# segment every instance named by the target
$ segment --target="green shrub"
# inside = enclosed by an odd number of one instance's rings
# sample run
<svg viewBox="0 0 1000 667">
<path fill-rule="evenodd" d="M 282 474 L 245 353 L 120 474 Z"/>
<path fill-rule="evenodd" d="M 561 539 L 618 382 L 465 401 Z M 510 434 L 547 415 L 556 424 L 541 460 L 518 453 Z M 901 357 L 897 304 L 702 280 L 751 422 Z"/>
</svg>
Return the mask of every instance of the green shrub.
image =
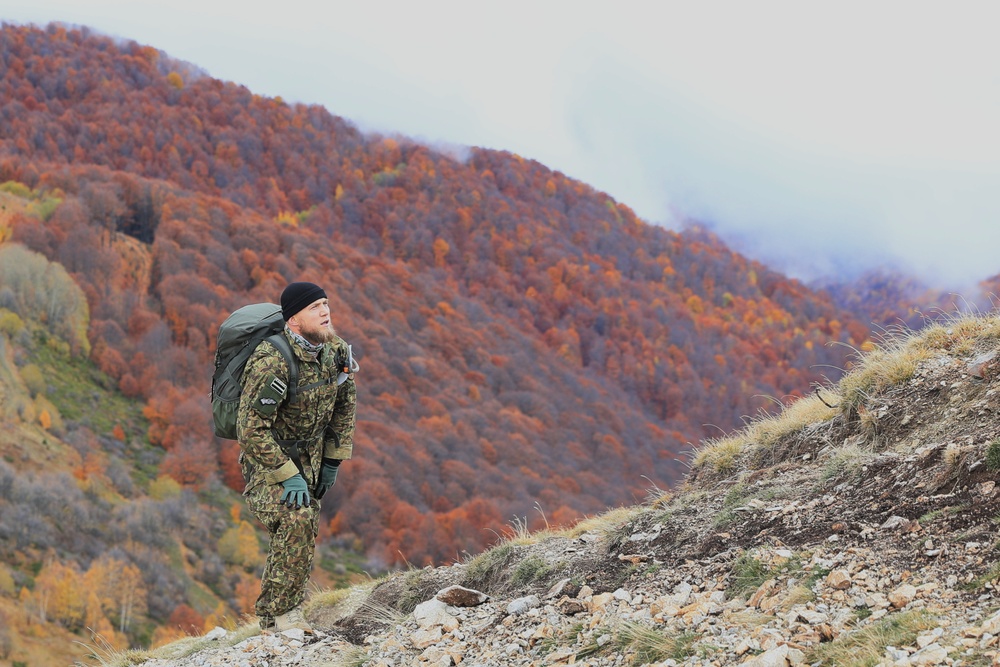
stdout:
<svg viewBox="0 0 1000 667">
<path fill-rule="evenodd" d="M 8 337 L 12 338 L 24 329 L 24 322 L 18 314 L 12 311 L 6 309 L 0 308 L 0 333 L 6 334 Z"/>
<path fill-rule="evenodd" d="M 36 364 L 28 364 L 20 369 L 20 373 L 22 380 L 33 398 L 46 391 L 46 383 L 41 370 Z"/>
<path fill-rule="evenodd" d="M 0 192 L 4 192 L 26 199 L 30 199 L 32 195 L 31 189 L 27 186 L 21 183 L 14 181 L 8 181 L 0 184 Z"/>
<path fill-rule="evenodd" d="M 749 554 L 745 553 L 736 560 L 731 569 L 731 578 L 732 586 L 729 592 L 731 597 L 735 597 L 743 593 L 756 590 L 762 584 L 773 576 L 772 569 L 759 559 Z"/>
<path fill-rule="evenodd" d="M 45 196 L 40 200 L 31 204 L 28 208 L 28 213 L 44 221 L 48 221 L 63 201 L 55 197 Z"/>
<path fill-rule="evenodd" d="M 993 471 L 1000 470 L 1000 438 L 998 438 L 989 443 L 986 452 L 986 465 L 988 470 Z"/>
</svg>

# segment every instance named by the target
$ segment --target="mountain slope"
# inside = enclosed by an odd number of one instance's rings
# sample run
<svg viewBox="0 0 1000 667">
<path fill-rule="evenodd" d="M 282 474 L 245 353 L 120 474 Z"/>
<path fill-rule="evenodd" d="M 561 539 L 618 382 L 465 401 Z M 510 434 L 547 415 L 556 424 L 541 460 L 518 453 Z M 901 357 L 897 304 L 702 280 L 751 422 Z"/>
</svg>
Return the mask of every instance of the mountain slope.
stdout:
<svg viewBox="0 0 1000 667">
<path fill-rule="evenodd" d="M 471 149 L 463 156 L 445 155 L 405 139 L 366 136 L 322 108 L 286 104 L 207 77 L 149 47 L 113 41 L 85 29 L 2 27 L 0 36 L 0 192 L 10 204 L 0 222 L 0 251 L 43 258 L 49 271 L 69 276 L 87 309 L 67 331 L 64 318 L 26 306 L 58 292 L 48 285 L 27 302 L 9 298 L 34 284 L 15 272 L 0 282 L 0 303 L 18 376 L 33 364 L 44 374 L 31 400 L 52 403 L 68 418 L 46 428 L 62 451 L 80 450 L 79 475 L 65 463 L 5 471 L 0 504 L 40 530 L 21 530 L 3 548 L 12 583 L 0 593 L 13 609 L 50 575 L 65 590 L 74 578 L 107 571 L 107 557 L 140 573 L 148 607 L 119 641 L 144 646 L 160 634 L 247 612 L 261 546 L 239 505 L 238 446 L 212 438 L 207 397 L 215 333 L 228 312 L 247 302 L 275 300 L 287 281 L 305 279 L 323 284 L 331 296 L 336 324 L 361 361 L 357 451 L 324 509 L 319 579 L 344 582 L 354 572 L 454 561 L 493 543 L 512 515 L 533 526 L 558 525 L 645 497 L 649 484 L 667 487 L 681 478 L 689 444 L 716 433 L 850 365 L 849 349 L 865 342 L 867 329 L 821 295 L 733 252 L 697 225 L 678 233 L 644 224 L 623 203 L 516 154 Z M 76 552 L 70 539 L 50 557 L 45 538 L 64 525 L 48 500 L 65 496 L 80 507 L 89 534 Z M 1 413 L 6 433 L 28 425 L 43 439 L 42 410 Z M 97 618 L 97 605 L 77 600 L 68 606 L 64 629 L 83 633 L 81 603 Z M 74 365 L 82 393 L 60 393 L 58 366 Z M 34 608 L 17 621 L 28 627 L 53 616 Z M 121 400 L 128 418 L 109 420 Z M 93 516 L 111 516 L 104 531 Z M 107 467 L 98 485 L 87 479 Z"/>
<path fill-rule="evenodd" d="M 1000 505 L 1000 429 L 993 415 L 1000 384 L 1000 317 L 950 320 L 872 351 L 852 373 L 824 392 L 834 409 L 813 396 L 793 403 L 781 416 L 762 420 L 729 437 L 704 444 L 683 486 L 644 505 L 610 513 L 569 530 L 518 536 L 485 553 L 449 567 L 409 571 L 336 595 L 316 595 L 307 614 L 325 634 L 306 647 L 289 636 L 255 637 L 251 630 L 214 640 L 191 641 L 129 658 L 154 667 L 185 667 L 212 660 L 282 651 L 281 665 L 300 661 L 330 664 L 535 664 L 732 665 L 991 665 L 1000 654 L 994 524 Z M 425 604 L 450 585 L 463 585 L 489 594 L 488 601 L 467 607 L 440 605 L 446 615 L 433 616 Z"/>
<path fill-rule="evenodd" d="M 424 562 L 485 544 L 481 528 L 539 503 L 559 523 L 641 495 L 644 474 L 665 485 L 678 477 L 680 451 L 713 428 L 730 428 L 775 397 L 805 392 L 826 368 L 845 367 L 845 349 L 827 346 L 831 339 L 860 345 L 868 331 L 804 287 L 736 255 L 702 230 L 676 233 L 646 225 L 606 195 L 517 156 L 473 149 L 464 163 L 403 140 L 366 137 L 318 107 L 289 106 L 201 76 L 145 46 L 115 43 L 83 31 L 7 27 L 4 32 L 4 100 L 0 176 L 66 197 L 50 218 L 18 224 L 14 238 L 66 265 L 91 300 L 94 359 L 122 383 L 123 392 L 146 399 L 152 438 L 175 452 L 174 474 L 191 484 L 195 443 L 207 438 L 203 392 L 214 329 L 230 310 L 249 300 L 273 300 L 288 279 L 311 278 L 333 291 L 338 324 L 363 361 L 360 458 L 346 470 L 337 530 L 357 534 L 379 560 Z M 141 242 L 150 270 L 148 286 L 134 280 L 134 263 L 122 255 L 122 234 Z M 231 469 L 233 447 L 222 443 L 223 476 L 236 486 Z"/>
</svg>

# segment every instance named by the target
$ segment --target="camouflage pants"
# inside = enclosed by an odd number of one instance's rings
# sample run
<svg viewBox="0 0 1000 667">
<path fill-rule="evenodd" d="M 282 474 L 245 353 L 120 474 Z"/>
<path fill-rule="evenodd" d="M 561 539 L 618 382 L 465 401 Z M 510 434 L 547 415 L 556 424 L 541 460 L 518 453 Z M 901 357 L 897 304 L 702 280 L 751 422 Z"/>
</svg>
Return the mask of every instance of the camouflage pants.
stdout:
<svg viewBox="0 0 1000 667">
<path fill-rule="evenodd" d="M 288 508 L 279 501 L 284 489 L 280 484 L 270 485 L 264 484 L 246 492 L 247 505 L 254 515 L 267 529 L 271 540 L 261 580 L 261 593 L 256 602 L 255 609 L 259 618 L 273 618 L 289 611 L 303 601 L 313 562 L 319 522 L 319 501 L 314 499 L 308 507 L 296 509 Z"/>
</svg>

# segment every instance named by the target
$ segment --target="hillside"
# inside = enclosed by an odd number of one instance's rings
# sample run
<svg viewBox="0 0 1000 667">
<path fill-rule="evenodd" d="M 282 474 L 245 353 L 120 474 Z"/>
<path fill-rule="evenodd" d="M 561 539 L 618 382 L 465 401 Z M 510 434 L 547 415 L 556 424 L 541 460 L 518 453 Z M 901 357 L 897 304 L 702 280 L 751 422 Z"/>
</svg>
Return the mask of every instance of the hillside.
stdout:
<svg viewBox="0 0 1000 667">
<path fill-rule="evenodd" d="M 323 632 L 316 641 L 304 644 L 293 634 L 258 637 L 251 629 L 173 644 L 156 652 L 107 655 L 108 665 L 143 664 L 149 667 L 186 667 L 271 657 L 271 664 L 373 665 L 425 664 L 522 665 L 993 665 L 1000 661 L 996 521 L 1000 507 L 1000 426 L 995 419 L 1000 380 L 1000 316 L 962 317 L 892 341 L 868 354 L 853 372 L 821 393 L 790 404 L 781 415 L 756 421 L 743 430 L 702 445 L 684 482 L 672 493 L 653 488 L 648 503 L 590 519 L 571 530 L 522 533 L 484 553 L 446 567 L 415 569 L 342 592 L 314 595 L 307 614 Z M 456 584 L 480 591 L 489 597 L 465 602 L 441 592 Z"/>
<path fill-rule="evenodd" d="M 234 84 L 214 80 L 150 47 L 112 40 L 85 29 L 4 27 L 0 30 L 0 249 L 10 258 L 0 269 L 34 266 L 40 274 L 4 271 L 0 286 L 6 395 L 23 407 L 1 411 L 4 448 L 0 509 L 11 527 L 3 543 L 0 597 L 22 639 L 79 638 L 92 619 L 117 626 L 116 645 L 148 646 L 166 635 L 245 614 L 259 565 L 260 536 L 240 508 L 236 444 L 212 438 L 207 398 L 216 328 L 230 311 L 249 301 L 273 301 L 289 280 L 320 282 L 331 296 L 336 325 L 361 362 L 356 459 L 346 465 L 324 513 L 318 582 L 330 585 L 395 568 L 440 564 L 480 552 L 509 530 L 511 516 L 533 527 L 570 525 L 579 518 L 642 500 L 651 484 L 666 489 L 682 478 L 691 443 L 732 428 L 786 397 L 808 394 L 813 383 L 837 378 L 869 336 L 867 327 L 824 295 L 745 258 L 693 223 L 680 232 L 650 226 L 604 193 L 514 154 L 476 149 L 450 156 L 400 137 L 367 136 L 325 109 L 264 98 Z M 109 564 L 136 571 L 145 608 L 124 612 L 117 602 L 64 597 L 56 615 L 42 594 L 76 588 L 82 577 L 104 578 Z M 41 440 L 52 455 L 25 462 L 17 445 Z"/>
<path fill-rule="evenodd" d="M 901 328 L 918 329 L 948 313 L 961 312 L 988 312 L 997 306 L 999 293 L 997 276 L 989 277 L 962 291 L 950 290 L 930 286 L 926 281 L 898 271 L 874 270 L 848 280 L 828 278 L 811 282 L 809 287 L 829 296 L 834 304 L 860 320 L 868 323 L 877 331 L 896 330 Z"/>
<path fill-rule="evenodd" d="M 359 539 L 375 564 L 434 562 L 483 547 L 507 517 L 529 515 L 537 502 L 557 524 L 642 496 L 647 477 L 664 486 L 679 477 L 687 444 L 771 405 L 770 398 L 807 393 L 811 383 L 844 367 L 848 348 L 828 343 L 863 344 L 868 329 L 808 289 L 743 258 L 697 227 L 679 234 L 647 225 L 610 197 L 516 155 L 472 149 L 461 161 L 403 139 L 364 136 L 325 110 L 261 98 L 240 87 L 207 78 L 148 47 L 56 27 L 4 29 L 0 179 L 26 184 L 35 197 L 58 202 L 56 209 L 15 223 L 13 239 L 65 266 L 88 296 L 92 358 L 129 395 L 145 402 L 150 441 L 169 450 L 164 469 L 186 486 L 216 475 L 238 490 L 234 444 L 218 442 L 217 464 L 202 455 L 209 435 L 205 392 L 215 329 L 228 312 L 247 301 L 274 300 L 286 281 L 302 278 L 322 283 L 334 296 L 336 323 L 362 361 L 358 458 L 347 467 L 330 527 L 349 541 Z"/>
</svg>

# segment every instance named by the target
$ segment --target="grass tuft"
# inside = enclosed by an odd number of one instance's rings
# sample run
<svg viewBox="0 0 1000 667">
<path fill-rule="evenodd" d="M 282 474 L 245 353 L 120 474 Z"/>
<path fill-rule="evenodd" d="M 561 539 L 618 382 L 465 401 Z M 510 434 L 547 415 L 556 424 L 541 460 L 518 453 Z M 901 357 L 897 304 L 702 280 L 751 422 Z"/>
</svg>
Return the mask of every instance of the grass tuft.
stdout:
<svg viewBox="0 0 1000 667">
<path fill-rule="evenodd" d="M 765 582 L 773 577 L 774 571 L 761 560 L 748 553 L 743 553 L 733 564 L 730 571 L 731 586 L 727 593 L 729 597 L 734 598 L 745 593 L 754 591 Z"/>
<path fill-rule="evenodd" d="M 837 448 L 826 454 L 824 465 L 819 477 L 821 483 L 826 484 L 853 474 L 876 458 L 874 453 L 855 444 L 848 444 Z"/>
<path fill-rule="evenodd" d="M 710 440 L 696 452 L 692 465 L 693 469 L 708 468 L 720 473 L 727 473 L 735 470 L 737 462 L 743 454 L 755 449 L 773 447 L 786 437 L 799 431 L 808 425 L 830 420 L 837 415 L 837 410 L 826 405 L 817 396 L 809 396 L 794 401 L 784 407 L 778 415 L 762 414 L 748 424 L 743 430 L 714 440 Z"/>
<path fill-rule="evenodd" d="M 210 640 L 202 636 L 194 637 L 186 637 L 154 649 L 137 649 L 115 650 L 100 636 L 94 636 L 94 644 L 81 643 L 91 652 L 86 658 L 97 661 L 90 665 L 105 667 L 127 667 L 133 665 L 139 665 L 147 661 L 157 659 L 175 661 L 210 648 L 221 647 L 230 647 L 260 633 L 259 625 L 256 620 L 240 626 L 229 632 L 221 640 Z M 77 667 L 86 667 L 86 663 L 76 662 Z"/>
<path fill-rule="evenodd" d="M 986 461 L 987 470 L 994 471 L 1000 470 L 1000 437 L 990 442 L 987 448 L 985 461 Z"/>
<path fill-rule="evenodd" d="M 917 332 L 901 327 L 884 331 L 875 345 L 866 352 L 856 351 L 857 359 L 852 368 L 836 385 L 824 389 L 824 400 L 814 395 L 795 400 L 776 415 L 764 414 L 753 420 L 741 431 L 705 441 L 695 453 L 691 466 L 693 470 L 703 469 L 725 474 L 734 471 L 744 455 L 758 448 L 772 447 L 788 436 L 797 432 L 807 425 L 830 420 L 839 415 L 859 418 L 869 435 L 875 435 L 878 416 L 865 409 L 866 404 L 874 397 L 913 378 L 920 364 L 943 351 L 962 354 L 969 353 L 983 340 L 1000 338 L 1000 316 L 983 317 L 960 312 L 937 323 L 932 323 Z M 993 463 L 1000 469 L 1000 444 Z"/>
<path fill-rule="evenodd" d="M 935 618 L 925 610 L 915 610 L 891 615 L 849 633 L 845 633 L 830 643 L 815 646 L 807 654 L 807 663 L 821 665 L 835 665 L 839 667 L 872 667 L 882 660 L 887 646 L 908 646 L 914 643 L 919 632 L 935 627 Z"/>
<path fill-rule="evenodd" d="M 674 634 L 664 632 L 660 630 L 636 623 L 627 622 L 622 625 L 618 635 L 619 647 L 624 651 L 631 651 L 635 653 L 632 664 L 641 665 L 669 660 L 680 661 L 692 655 L 692 646 L 698 640 L 698 636 L 692 633 Z"/>
</svg>

